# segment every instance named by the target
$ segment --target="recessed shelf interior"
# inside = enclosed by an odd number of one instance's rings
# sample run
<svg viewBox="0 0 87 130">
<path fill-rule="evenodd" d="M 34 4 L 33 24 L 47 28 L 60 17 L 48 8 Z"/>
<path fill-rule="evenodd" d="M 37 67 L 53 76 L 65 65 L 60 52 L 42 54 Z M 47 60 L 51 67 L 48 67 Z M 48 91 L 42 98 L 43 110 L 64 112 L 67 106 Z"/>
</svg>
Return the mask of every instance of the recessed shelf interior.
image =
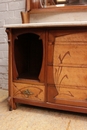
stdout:
<svg viewBox="0 0 87 130">
<path fill-rule="evenodd" d="M 39 36 L 33 33 L 24 33 L 26 34 L 22 34 L 18 36 L 17 37 L 14 42 L 14 54 L 15 64 L 18 75 L 16 78 L 17 79 L 33 79 L 38 80 L 38 79 L 40 72 L 42 64 L 43 56 L 43 46 L 42 41 L 43 40 L 39 39 Z"/>
</svg>

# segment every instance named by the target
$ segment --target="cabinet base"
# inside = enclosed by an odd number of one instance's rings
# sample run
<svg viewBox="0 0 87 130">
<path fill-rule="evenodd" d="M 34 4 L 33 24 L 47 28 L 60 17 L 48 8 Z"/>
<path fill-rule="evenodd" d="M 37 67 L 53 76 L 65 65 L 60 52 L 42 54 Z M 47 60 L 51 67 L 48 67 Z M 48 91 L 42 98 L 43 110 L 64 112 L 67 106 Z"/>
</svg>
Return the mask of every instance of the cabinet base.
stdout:
<svg viewBox="0 0 87 130">
<path fill-rule="evenodd" d="M 15 109 L 14 110 L 17 108 L 16 103 L 26 104 L 29 105 L 41 107 L 54 109 L 68 111 L 82 113 L 87 113 L 87 108 L 85 107 L 81 107 L 77 106 L 79 107 L 74 106 L 64 105 L 59 104 L 55 104 L 47 102 L 46 103 L 44 102 L 39 102 L 31 101 L 26 99 L 25 101 L 25 99 L 17 98 L 12 98 L 14 99 L 11 98 L 9 103 L 10 109 L 11 110 Z"/>
</svg>

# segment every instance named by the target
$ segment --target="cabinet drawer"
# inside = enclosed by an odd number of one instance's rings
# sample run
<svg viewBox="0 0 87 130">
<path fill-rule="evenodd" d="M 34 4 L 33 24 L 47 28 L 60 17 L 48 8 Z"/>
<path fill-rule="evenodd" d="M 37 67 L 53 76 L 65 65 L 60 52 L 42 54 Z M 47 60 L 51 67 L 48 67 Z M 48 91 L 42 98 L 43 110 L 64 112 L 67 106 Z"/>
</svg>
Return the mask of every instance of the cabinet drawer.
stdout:
<svg viewBox="0 0 87 130">
<path fill-rule="evenodd" d="M 55 85 L 48 85 L 48 102 L 59 104 L 69 105 L 78 106 L 82 106 L 87 107 L 87 88 L 83 87 L 71 86 L 61 86 L 58 91 Z"/>
<path fill-rule="evenodd" d="M 72 30 L 70 33 L 70 30 L 68 31 L 65 33 L 66 32 L 63 33 L 62 31 L 62 33 L 58 35 L 58 34 L 57 32 L 57 37 L 55 38 L 55 42 L 59 41 L 58 42 L 60 41 L 61 42 L 68 42 L 66 41 L 70 42 L 74 41 L 72 42 L 86 42 L 87 40 L 87 33 L 84 29 L 81 33 L 81 29 L 80 31 L 73 32 Z"/>
<path fill-rule="evenodd" d="M 53 65 L 57 66 L 62 64 L 63 66 L 67 65 L 65 66 L 71 66 L 69 65 L 74 66 L 78 66 L 79 65 L 80 66 L 85 65 L 86 67 L 87 63 L 87 44 L 85 43 L 86 44 L 81 44 L 81 42 L 77 43 L 79 44 L 74 44 L 74 41 L 73 44 L 65 44 L 67 45 L 61 44 L 63 45 L 55 43 L 54 51 L 53 64 Z"/>
<path fill-rule="evenodd" d="M 85 42 L 87 41 L 87 31 L 86 27 L 84 28 L 85 27 L 80 28 L 74 27 L 76 28 L 72 27 L 74 28 L 67 28 L 69 27 L 65 28 L 61 29 L 63 28 L 58 29 L 60 28 L 53 30 L 52 29 L 48 32 L 50 33 L 49 38 L 51 40 L 52 40 L 54 36 L 55 40 L 55 42 L 60 42 L 58 41 L 63 42 L 68 42 L 66 41 L 70 42 L 75 41 L 76 42 L 80 42 L 78 41 L 82 42 L 80 41 Z"/>
<path fill-rule="evenodd" d="M 19 83 L 13 83 L 13 95 L 14 97 L 23 98 L 31 100 L 42 101 L 44 101 L 44 86 L 38 85 L 33 84 L 35 85 L 31 84 L 27 84 Z"/>
</svg>

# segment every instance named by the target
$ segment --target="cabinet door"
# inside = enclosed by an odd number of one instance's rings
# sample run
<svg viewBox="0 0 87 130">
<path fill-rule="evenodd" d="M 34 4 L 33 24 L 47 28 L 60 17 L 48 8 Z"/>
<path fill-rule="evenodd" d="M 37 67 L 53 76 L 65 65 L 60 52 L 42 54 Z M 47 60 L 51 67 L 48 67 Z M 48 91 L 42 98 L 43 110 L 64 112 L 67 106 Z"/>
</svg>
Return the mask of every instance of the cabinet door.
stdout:
<svg viewBox="0 0 87 130">
<path fill-rule="evenodd" d="M 47 74 L 48 92 L 48 101 L 51 102 L 61 104 L 72 105 L 79 106 L 83 106 L 87 107 L 87 27 L 86 29 L 82 28 L 62 28 L 51 31 L 49 31 L 48 51 L 47 66 Z M 53 53 L 50 53 L 51 52 Z"/>
</svg>

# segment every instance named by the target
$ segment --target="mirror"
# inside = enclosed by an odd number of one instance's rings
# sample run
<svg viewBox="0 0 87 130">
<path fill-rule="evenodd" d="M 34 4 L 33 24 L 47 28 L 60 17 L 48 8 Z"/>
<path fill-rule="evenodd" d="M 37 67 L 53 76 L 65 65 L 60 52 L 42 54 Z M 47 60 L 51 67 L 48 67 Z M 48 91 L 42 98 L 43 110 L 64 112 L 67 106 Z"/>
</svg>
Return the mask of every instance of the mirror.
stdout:
<svg viewBox="0 0 87 130">
<path fill-rule="evenodd" d="M 42 8 L 50 7 L 54 6 L 53 7 L 61 6 L 72 5 L 87 5 L 87 0 L 40 0 L 40 4 Z"/>
</svg>

